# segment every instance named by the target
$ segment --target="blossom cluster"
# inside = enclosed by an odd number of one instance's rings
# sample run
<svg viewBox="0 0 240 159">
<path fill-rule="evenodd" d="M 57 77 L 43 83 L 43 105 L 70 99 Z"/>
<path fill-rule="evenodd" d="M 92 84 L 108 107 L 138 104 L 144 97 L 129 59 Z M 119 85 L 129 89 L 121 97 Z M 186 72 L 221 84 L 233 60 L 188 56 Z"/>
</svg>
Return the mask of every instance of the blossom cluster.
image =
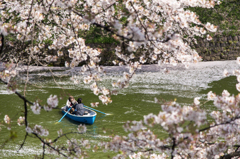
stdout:
<svg viewBox="0 0 240 159">
<path fill-rule="evenodd" d="M 26 132 L 29 133 L 34 133 L 41 136 L 48 136 L 49 134 L 48 130 L 43 128 L 41 125 L 35 125 L 33 129 L 31 127 L 27 126 L 26 128 Z"/>
<path fill-rule="evenodd" d="M 169 1 L 163 0 L 142 1 L 128 0 L 120 2 L 115 0 L 89 0 L 85 1 L 79 0 L 64 1 L 60 0 L 44 0 L 40 1 L 28 0 L 4 0 L 0 3 L 1 11 L 0 34 L 4 36 L 13 35 L 24 47 L 8 42 L 10 46 L 23 49 L 11 55 L 12 59 L 21 59 L 21 55 L 25 54 L 29 56 L 29 61 L 33 60 L 38 64 L 42 64 L 41 61 L 49 62 L 56 61 L 67 52 L 70 62 L 66 61 L 64 66 L 73 68 L 84 62 L 80 72 L 86 75 L 83 82 L 90 85 L 90 89 L 97 95 L 103 104 L 112 103 L 111 94 L 117 94 L 118 90 L 112 90 L 98 84 L 104 71 L 98 64 L 100 61 L 101 49 L 94 49 L 85 45 L 85 39 L 79 36 L 79 32 L 86 32 L 92 27 L 100 27 L 120 42 L 114 51 L 119 60 L 112 62 L 120 66 L 127 65 L 129 71 L 123 73 L 123 79 L 113 82 L 112 86 L 117 89 L 126 88 L 137 69 L 147 62 L 176 65 L 181 62 L 187 67 L 192 63 L 196 63 L 202 59 L 189 45 L 192 41 L 196 43 L 196 36 L 212 39 L 208 32 L 216 32 L 217 27 L 209 23 L 203 24 L 196 13 L 189 11 L 187 7 L 197 7 L 212 8 L 220 1 L 198 0 L 173 0 Z M 160 158 L 218 158 L 226 153 L 234 152 L 234 145 L 239 145 L 239 137 L 240 111 L 239 107 L 240 95 L 232 96 L 225 89 L 220 97 L 212 92 L 208 93 L 207 100 L 212 101 L 216 109 L 209 114 L 201 106 L 200 97 L 194 98 L 194 104 L 190 106 L 182 106 L 174 101 L 168 102 L 160 106 L 162 110 L 157 114 L 152 113 L 145 116 L 142 121 L 128 121 L 123 128 L 130 133 L 126 136 L 114 136 L 111 142 L 101 142 L 99 146 L 116 152 L 120 151 L 125 152 L 115 157 L 141 158 L 139 157 Z M 0 74 L 0 78 L 7 82 L 17 74 L 12 64 L 8 64 Z M 83 153 L 75 139 L 70 139 L 67 148 L 69 154 L 73 152 L 80 157 Z M 25 132 L 45 136 L 50 133 L 40 125 L 35 125 L 33 129 L 28 125 Z M 155 126 L 160 127 L 169 134 L 167 138 L 160 140 L 149 128 Z M 44 109 L 49 111 L 58 106 L 58 99 L 56 95 L 50 96 Z M 35 114 L 39 114 L 42 108 L 36 100 L 31 108 Z M 80 146 L 91 148 L 88 140 L 80 140 Z M 78 133 L 86 132 L 85 125 L 78 125 Z M 240 83 L 240 71 L 236 70 L 232 73 L 237 76 L 238 83 Z M 25 121 L 25 117 L 19 117 L 17 124 L 22 125 Z M 6 114 L 4 120 L 6 124 L 10 124 L 10 119 Z M 71 79 L 78 85 L 78 79 L 74 75 Z M 49 51 L 56 51 L 58 55 L 48 55 Z M 240 84 L 235 86 L 240 92 Z M 97 107 L 98 102 L 90 104 Z M 228 71 L 224 71 L 224 75 L 229 75 Z M 62 135 L 61 129 L 57 134 Z M 50 153 L 54 150 L 49 148 Z M 211 120 L 207 120 L 210 115 Z"/>
<path fill-rule="evenodd" d="M 18 120 L 17 121 L 18 125 L 21 126 L 25 124 L 25 117 L 20 116 Z"/>
<path fill-rule="evenodd" d="M 98 107 L 99 103 L 100 102 L 96 102 L 94 103 L 90 103 L 91 107 Z"/>
<path fill-rule="evenodd" d="M 10 124 L 11 121 L 8 115 L 5 115 L 4 118 L 4 120 L 6 124 Z"/>
<path fill-rule="evenodd" d="M 17 74 L 17 72 L 15 68 L 15 66 L 12 62 L 10 63 L 3 63 L 3 67 L 1 71 L 0 69 L 0 79 L 8 83 L 9 83 L 11 78 L 15 77 Z"/>
<path fill-rule="evenodd" d="M 41 136 L 48 136 L 49 134 L 48 130 L 43 128 L 41 125 L 35 125 L 33 129 L 28 126 L 27 128 L 26 126 L 26 132 L 29 133 L 34 133 Z"/>
<path fill-rule="evenodd" d="M 84 78 L 84 82 L 87 83 L 93 82 L 92 83 L 90 86 L 91 91 L 92 90 L 94 94 L 99 96 L 99 98 L 102 102 L 102 103 L 107 105 L 107 104 L 112 102 L 110 95 L 110 90 L 104 87 L 99 87 L 97 83 L 100 80 L 98 75 L 96 74 L 92 75 L 91 75 Z M 95 102 L 97 103 L 91 103 L 91 106 L 98 106 L 99 102 Z"/>
<path fill-rule="evenodd" d="M 58 106 L 58 102 L 59 102 L 57 97 L 55 94 L 54 96 L 50 95 L 50 96 L 47 100 L 48 107 L 49 106 L 52 108 L 56 108 Z"/>
<path fill-rule="evenodd" d="M 41 105 L 40 107 L 38 101 L 37 101 L 33 103 L 33 107 L 32 105 L 31 108 L 34 114 L 40 114 L 41 109 Z"/>
<path fill-rule="evenodd" d="M 49 111 L 53 110 L 52 109 L 57 107 L 58 106 L 58 102 L 59 102 L 57 97 L 55 94 L 54 96 L 52 95 L 51 94 L 47 100 L 47 104 L 45 107 L 45 105 L 43 106 L 44 110 Z M 37 100 L 36 103 L 35 101 L 31 107 L 32 110 L 34 114 L 40 114 L 40 112 L 42 108 L 39 104 Z"/>
<path fill-rule="evenodd" d="M 35 63 L 39 64 L 43 61 L 47 62 L 56 61 L 65 54 L 67 53 L 71 61 L 66 61 L 65 65 L 72 68 L 79 65 L 79 63 L 85 61 L 86 64 L 83 66 L 81 72 L 94 69 L 101 73 L 102 69 L 98 64 L 100 60 L 101 49 L 94 49 L 85 45 L 85 39 L 79 37 L 79 33 L 87 31 L 92 27 L 99 27 L 111 34 L 122 44 L 126 44 L 126 48 L 121 45 L 116 46 L 115 51 L 116 56 L 120 59 L 119 65 L 127 64 L 129 67 L 129 73 L 124 73 L 124 81 L 117 81 L 116 86 L 120 88 L 124 88 L 128 86 L 128 78 L 130 78 L 136 69 L 139 69 L 140 65 L 148 61 L 176 65 L 181 62 L 187 67 L 192 62 L 197 62 L 201 60 L 196 51 L 192 49 L 188 44 L 193 41 L 196 42 L 195 36 L 206 37 L 209 41 L 211 38 L 207 33 L 216 31 L 217 27 L 209 23 L 203 24 L 199 19 L 197 14 L 185 8 L 193 7 L 213 8 L 215 4 L 219 4 L 219 1 L 197 0 L 192 1 L 184 0 L 179 1 L 175 0 L 168 1 L 162 0 L 155 0 L 151 1 L 147 0 L 141 1 L 137 1 L 129 0 L 121 2 L 113 0 L 69 1 L 54 0 L 50 1 L 44 0 L 39 2 L 28 0 L 19 1 L 15 0 L 10 1 L 4 0 L 1 4 L 1 14 L 0 33 L 6 36 L 9 34 L 16 37 L 19 42 L 26 44 L 24 48 L 18 55 L 14 54 L 15 58 L 19 58 L 24 54 L 29 54 L 29 60 L 33 59 Z M 93 94 L 103 93 L 98 97 L 105 105 L 111 102 L 110 96 L 102 91 L 105 88 L 95 88 Z M 96 82 L 93 76 L 99 76 L 91 73 L 84 79 L 84 83 L 89 84 L 92 80 Z M 0 76 L 7 78 L 9 72 L 3 72 Z M 57 55 L 52 55 L 47 52 L 57 51 Z M 76 84 L 79 83 L 76 78 L 72 78 Z M 13 48 L 18 46 L 13 43 Z M 121 20 L 126 18 L 126 22 Z M 140 56 L 134 56 L 140 53 Z"/>
<path fill-rule="evenodd" d="M 112 138 L 112 141 L 105 145 L 106 148 L 115 151 L 121 151 L 125 153 L 120 157 L 139 158 L 155 158 L 153 157 L 167 158 L 171 157 L 176 159 L 181 158 L 219 158 L 227 154 L 232 153 L 239 148 L 234 145 L 239 145 L 240 137 L 239 133 L 240 121 L 240 110 L 239 106 L 240 100 L 240 95 L 231 95 L 227 90 L 223 90 L 222 95 L 218 96 L 211 91 L 208 94 L 206 100 L 211 102 L 216 109 L 208 114 L 203 108 L 202 109 L 199 101 L 199 97 L 196 98 L 193 105 L 189 106 L 181 106 L 174 101 L 168 102 L 161 106 L 162 110 L 158 115 L 151 114 L 145 115 L 143 121 L 127 121 L 124 126 L 125 131 L 130 132 L 127 136 L 116 136 Z M 160 125 L 169 136 L 160 140 L 148 127 L 152 127 Z M 210 120 L 208 116 L 211 116 Z M 151 154 L 149 150 L 151 150 Z"/>
<path fill-rule="evenodd" d="M 41 136 L 48 136 L 49 134 L 48 130 L 44 129 L 41 125 L 35 125 L 33 129 L 33 132 Z"/>
</svg>

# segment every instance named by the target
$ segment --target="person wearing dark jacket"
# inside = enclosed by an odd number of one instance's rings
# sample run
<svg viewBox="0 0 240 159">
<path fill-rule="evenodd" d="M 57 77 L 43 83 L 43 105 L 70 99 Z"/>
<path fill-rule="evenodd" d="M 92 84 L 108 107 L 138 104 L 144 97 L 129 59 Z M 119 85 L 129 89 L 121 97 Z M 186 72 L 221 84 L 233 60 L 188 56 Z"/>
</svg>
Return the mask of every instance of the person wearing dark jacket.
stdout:
<svg viewBox="0 0 240 159">
<path fill-rule="evenodd" d="M 77 102 L 79 103 L 73 106 L 74 110 L 73 114 L 78 115 L 79 115 L 83 116 L 85 111 L 84 106 L 82 102 L 82 99 L 80 98 L 78 98 Z"/>
</svg>

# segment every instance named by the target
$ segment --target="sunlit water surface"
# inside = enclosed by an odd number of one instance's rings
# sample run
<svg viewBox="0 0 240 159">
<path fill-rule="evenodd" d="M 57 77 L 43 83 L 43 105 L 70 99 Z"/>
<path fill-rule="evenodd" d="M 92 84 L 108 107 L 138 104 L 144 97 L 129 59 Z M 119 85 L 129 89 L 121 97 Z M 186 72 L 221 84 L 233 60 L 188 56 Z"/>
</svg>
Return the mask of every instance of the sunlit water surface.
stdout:
<svg viewBox="0 0 240 159">
<path fill-rule="evenodd" d="M 163 69 L 154 65 L 142 70 L 135 75 L 131 81 L 129 88 L 121 90 L 117 96 L 112 96 L 113 103 L 106 105 L 99 105 L 97 109 L 108 114 L 105 116 L 100 113 L 98 113 L 95 123 L 92 125 L 87 125 L 87 133 L 83 135 L 70 135 L 69 137 L 78 140 L 82 138 L 88 139 L 92 142 L 98 142 L 102 140 L 108 140 L 110 135 L 118 134 L 121 135 L 126 135 L 122 127 L 124 123 L 129 120 L 142 120 L 144 115 L 151 113 L 157 114 L 161 110 L 160 105 L 154 102 L 154 98 L 163 99 L 167 101 L 176 99 L 181 105 L 190 105 L 193 101 L 193 97 L 202 97 L 204 100 L 208 91 L 212 90 L 218 94 L 227 88 L 230 93 L 237 94 L 235 86 L 237 82 L 235 76 L 223 77 L 223 70 L 226 69 L 231 72 L 239 67 L 235 61 L 224 61 L 222 62 L 203 62 L 192 66 L 188 69 L 183 69 L 169 68 L 169 73 L 163 73 Z M 18 153 L 17 151 L 24 138 L 25 132 L 24 127 L 17 126 L 17 122 L 18 117 L 23 115 L 23 101 L 10 91 L 7 90 L 5 85 L 0 84 L 0 121 L 3 122 L 4 115 L 7 113 L 12 120 L 11 125 L 11 131 L 17 132 L 17 138 L 8 142 L 10 131 L 5 126 L 1 126 L 0 137 L 0 146 L 4 145 L 0 151 L 0 158 L 34 158 L 34 155 L 40 155 L 42 152 L 41 142 L 37 139 L 29 137 L 26 142 L 25 146 Z M 55 94 L 62 98 L 59 101 L 59 108 L 64 106 L 69 95 L 73 95 L 75 98 L 82 97 L 84 104 L 90 106 L 90 102 L 99 102 L 99 100 L 82 81 L 82 76 L 79 76 L 80 84 L 75 84 L 67 78 L 56 79 L 59 85 L 56 85 L 52 78 L 35 78 L 31 80 L 32 85 L 27 86 L 26 97 L 32 101 L 38 100 L 42 100 L 42 105 L 46 104 L 46 100 L 51 94 Z M 50 134 L 47 138 L 53 139 L 58 136 L 57 131 L 61 129 L 65 132 L 76 131 L 78 123 L 72 121 L 65 117 L 61 123 L 55 124 L 63 115 L 58 108 L 50 112 L 42 110 L 40 115 L 34 115 L 29 107 L 29 122 L 30 126 L 38 124 L 49 130 Z M 121 76 L 120 72 L 116 72 L 115 67 L 106 67 L 107 73 L 103 78 L 102 86 L 111 87 L 111 82 L 118 80 Z M 105 153 L 100 151 L 94 154 L 89 149 L 89 158 L 107 158 L 115 153 Z M 154 132 L 160 134 L 159 137 L 163 137 L 167 135 L 161 128 L 154 128 Z M 205 106 L 206 110 L 211 110 L 211 103 Z M 19 90 L 22 94 L 24 86 L 19 86 Z M 59 142 L 65 143 L 64 140 Z"/>
</svg>

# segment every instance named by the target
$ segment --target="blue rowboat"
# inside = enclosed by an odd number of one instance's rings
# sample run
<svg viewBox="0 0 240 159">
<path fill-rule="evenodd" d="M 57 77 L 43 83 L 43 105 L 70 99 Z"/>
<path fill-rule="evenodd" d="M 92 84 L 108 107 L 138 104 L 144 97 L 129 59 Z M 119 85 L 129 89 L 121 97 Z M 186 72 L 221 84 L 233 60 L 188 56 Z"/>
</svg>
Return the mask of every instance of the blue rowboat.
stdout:
<svg viewBox="0 0 240 159">
<path fill-rule="evenodd" d="M 75 121 L 82 123 L 89 124 L 93 124 L 95 120 L 97 113 L 94 111 L 87 108 L 83 108 L 86 110 L 84 111 L 88 111 L 88 114 L 82 116 L 78 115 L 70 114 L 69 111 L 66 115 L 67 117 Z M 64 115 L 67 111 L 62 109 L 62 113 L 64 113 Z"/>
</svg>

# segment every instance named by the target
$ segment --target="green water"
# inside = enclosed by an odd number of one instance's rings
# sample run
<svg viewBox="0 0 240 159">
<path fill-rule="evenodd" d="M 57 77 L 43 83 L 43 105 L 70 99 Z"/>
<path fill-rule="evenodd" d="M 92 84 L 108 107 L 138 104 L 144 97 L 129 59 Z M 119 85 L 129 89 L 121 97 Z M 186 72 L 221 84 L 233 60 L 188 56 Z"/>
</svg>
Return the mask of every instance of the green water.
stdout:
<svg viewBox="0 0 240 159">
<path fill-rule="evenodd" d="M 108 140 L 110 135 L 118 134 L 121 135 L 126 135 L 122 126 L 127 120 L 142 120 L 144 115 L 151 113 L 158 114 L 161 105 L 154 103 L 154 97 L 168 101 L 176 98 L 179 103 L 187 105 L 193 103 L 193 97 L 196 96 L 206 97 L 206 93 L 211 90 L 219 95 L 225 88 L 231 93 L 238 94 L 235 87 L 236 81 L 236 77 L 230 77 L 204 84 L 208 87 L 201 87 L 196 84 L 183 83 L 179 82 L 183 76 L 177 72 L 172 73 L 180 76 L 174 81 L 166 80 L 164 75 L 157 73 L 148 73 L 148 79 L 146 79 L 146 74 L 137 75 L 130 85 L 130 87 L 120 92 L 120 94 L 116 96 L 112 96 L 113 103 L 106 106 L 101 104 L 96 109 L 109 114 L 105 116 L 99 113 L 93 125 L 87 125 L 87 133 L 82 135 L 69 135 L 70 138 L 81 139 L 81 138 L 88 139 L 93 142 L 97 142 L 103 140 Z M 24 126 L 18 126 L 16 122 L 19 116 L 23 116 L 24 107 L 23 105 L 23 101 L 14 94 L 8 93 L 4 85 L 0 83 L 0 90 L 2 91 L 0 95 L 0 106 L 1 110 L 0 115 L 0 121 L 3 122 L 4 115 L 7 113 L 12 120 L 11 125 L 11 130 L 7 130 L 5 126 L 1 126 L 2 130 L 0 132 L 0 143 L 3 144 L 9 137 L 11 131 L 16 132 L 18 138 L 8 141 L 4 147 L 0 151 L 0 158 L 34 158 L 35 154 L 41 154 L 41 144 L 39 140 L 34 138 L 29 137 L 20 153 L 16 153 L 23 140 L 25 134 L 25 130 Z M 91 102 L 95 102 L 99 101 L 97 96 L 93 95 L 91 91 L 81 83 L 77 85 L 72 84 L 69 80 L 69 78 L 61 79 L 57 79 L 57 81 L 63 89 L 58 87 L 51 79 L 45 78 L 30 81 L 41 88 L 29 85 L 27 89 L 26 95 L 29 100 L 34 101 L 38 99 L 42 100 L 41 104 L 44 105 L 48 97 L 52 94 L 62 98 L 59 101 L 59 108 L 65 105 L 69 94 L 76 98 L 81 97 L 84 104 L 89 106 Z M 63 119 L 61 123 L 55 124 L 62 116 L 60 109 L 54 109 L 53 111 L 47 112 L 41 109 L 41 114 L 37 115 L 33 114 L 29 106 L 28 108 L 29 112 L 28 120 L 31 127 L 36 124 L 40 125 L 49 130 L 50 134 L 45 138 L 53 139 L 58 136 L 57 131 L 62 129 L 64 133 L 72 131 L 77 131 L 78 124 L 66 118 Z M 107 158 L 113 156 L 115 152 L 109 152 L 105 153 L 101 152 L 94 153 L 89 149 L 89 158 Z M 159 128 L 153 130 L 160 138 L 168 135 Z M 19 90 L 23 95 L 23 86 L 20 84 Z M 109 76 L 105 78 L 116 78 L 118 77 Z M 211 105 L 212 104 L 207 104 L 206 109 Z M 64 143 L 64 140 L 60 141 L 59 143 Z M 103 132 L 104 129 L 106 133 Z"/>
</svg>

